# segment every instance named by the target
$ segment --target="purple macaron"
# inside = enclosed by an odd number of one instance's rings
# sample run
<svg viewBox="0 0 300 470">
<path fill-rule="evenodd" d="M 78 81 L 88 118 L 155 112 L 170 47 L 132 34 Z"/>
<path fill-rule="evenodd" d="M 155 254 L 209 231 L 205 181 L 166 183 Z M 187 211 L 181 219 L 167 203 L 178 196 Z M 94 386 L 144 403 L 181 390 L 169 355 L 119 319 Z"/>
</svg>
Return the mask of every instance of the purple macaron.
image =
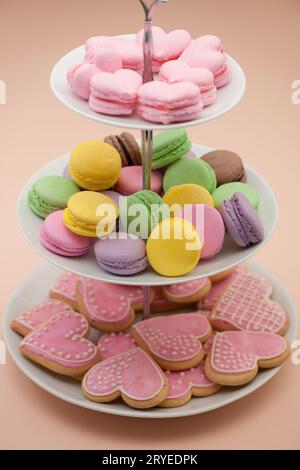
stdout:
<svg viewBox="0 0 300 470">
<path fill-rule="evenodd" d="M 219 209 L 224 221 L 224 223 L 229 234 L 238 246 L 243 247 L 247 247 L 262 241 L 264 237 L 264 230 L 262 224 L 256 211 L 252 206 L 249 201 L 242 193 L 235 192 L 232 197 L 222 202 Z"/>
<path fill-rule="evenodd" d="M 110 236 L 104 239 L 101 239 L 96 242 L 94 249 L 97 261 L 100 266 L 107 271 L 118 275 L 122 275 L 126 276 L 138 273 L 146 269 L 148 265 L 145 242 L 141 239 L 135 236 L 123 232 L 113 233 L 113 238 Z"/>
</svg>

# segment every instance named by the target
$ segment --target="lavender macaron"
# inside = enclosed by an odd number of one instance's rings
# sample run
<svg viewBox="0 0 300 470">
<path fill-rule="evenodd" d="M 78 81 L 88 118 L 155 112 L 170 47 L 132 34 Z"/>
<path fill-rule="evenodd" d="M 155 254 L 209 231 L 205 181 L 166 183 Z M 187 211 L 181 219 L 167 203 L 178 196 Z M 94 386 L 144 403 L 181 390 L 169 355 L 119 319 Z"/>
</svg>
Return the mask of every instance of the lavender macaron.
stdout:
<svg viewBox="0 0 300 470">
<path fill-rule="evenodd" d="M 140 272 L 147 268 L 148 264 L 146 254 L 145 242 L 136 236 L 122 232 L 114 233 L 113 239 L 111 236 L 97 241 L 94 247 L 95 254 L 98 264 L 105 270 L 114 274 L 126 276 L 135 274 Z"/>
<path fill-rule="evenodd" d="M 257 213 L 249 201 L 242 193 L 235 192 L 232 197 L 222 202 L 219 209 L 228 233 L 237 245 L 244 248 L 258 243 L 264 239 L 264 229 Z"/>
</svg>

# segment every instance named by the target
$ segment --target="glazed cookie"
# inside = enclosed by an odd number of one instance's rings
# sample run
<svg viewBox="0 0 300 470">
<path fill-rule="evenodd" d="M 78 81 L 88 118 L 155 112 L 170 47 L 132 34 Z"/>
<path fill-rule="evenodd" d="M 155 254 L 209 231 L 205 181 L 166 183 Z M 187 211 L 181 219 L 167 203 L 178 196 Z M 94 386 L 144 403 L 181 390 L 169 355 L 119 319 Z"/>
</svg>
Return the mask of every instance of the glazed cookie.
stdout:
<svg viewBox="0 0 300 470">
<path fill-rule="evenodd" d="M 154 294 L 153 299 L 151 303 L 151 312 L 165 312 L 173 310 L 175 310 L 181 307 L 181 305 L 172 301 L 168 300 L 164 294 L 163 288 L 159 286 L 154 286 L 152 290 Z"/>
<path fill-rule="evenodd" d="M 201 343 L 205 341 L 211 333 L 211 328 L 207 319 L 202 315 L 198 313 L 186 313 L 174 315 L 155 317 L 138 323 L 132 326 L 131 333 L 138 345 L 151 354 L 157 363 L 164 369 L 168 369 L 178 371 L 187 369 L 199 365 L 204 356 L 204 352 Z"/>
<path fill-rule="evenodd" d="M 233 386 L 237 386 L 245 384 L 251 381 L 256 375 L 259 368 L 272 368 L 280 365 L 289 357 L 290 351 L 290 347 L 287 341 L 281 336 L 272 333 L 262 332 L 238 331 L 225 331 L 227 332 L 217 333 L 213 342 L 212 348 L 205 361 L 205 371 L 208 378 L 213 381 L 222 385 Z"/>
<path fill-rule="evenodd" d="M 11 328 L 16 332 L 23 336 L 25 336 L 38 327 L 43 323 L 48 320 L 53 316 L 59 313 L 66 311 L 71 311 L 73 310 L 71 306 L 61 301 L 54 299 L 47 299 L 39 304 L 29 309 L 17 316 L 15 320 L 12 321 Z"/>
<path fill-rule="evenodd" d="M 269 280 L 252 272 L 248 272 L 237 276 L 229 285 L 221 296 L 214 308 L 210 317 L 210 321 L 214 329 L 222 331 L 227 330 L 243 330 L 269 332 L 282 335 L 287 331 L 289 324 L 289 319 L 287 314 L 281 306 L 276 302 L 270 299 L 272 292 L 272 285 Z"/>
<path fill-rule="evenodd" d="M 89 326 L 87 321 L 81 314 L 71 311 L 65 311 L 54 316 L 37 328 L 23 339 L 20 348 L 22 353 L 31 360 L 54 372 L 76 378 L 83 375 L 87 370 L 99 360 L 98 356 L 97 347 L 87 339 L 89 332 Z"/>
<path fill-rule="evenodd" d="M 196 302 L 207 295 L 211 288 L 211 282 L 209 278 L 202 278 L 202 279 L 170 285 L 163 288 L 163 291 L 166 298 L 171 301 L 180 304 L 188 304 Z"/>
<path fill-rule="evenodd" d="M 167 381 L 166 377 L 160 368 L 147 353 L 138 347 L 129 351 L 116 355 L 97 364 L 89 370 L 83 379 L 82 384 L 82 392 L 88 399 L 97 402 L 109 402 L 114 400 L 120 396 L 129 406 L 142 409 L 154 407 L 162 402 L 166 399 L 168 391 Z"/>
<path fill-rule="evenodd" d="M 100 337 L 97 345 L 100 357 L 103 360 L 107 359 L 113 356 L 118 354 L 123 353 L 137 347 L 137 345 L 130 333 L 123 333 L 121 332 L 116 334 L 117 333 L 104 334 Z"/>
<path fill-rule="evenodd" d="M 78 311 L 77 299 L 76 296 L 76 286 L 79 281 L 81 277 L 77 275 L 70 272 L 64 272 L 58 279 L 50 291 L 50 297 L 56 299 L 60 300 L 70 305 L 73 309 Z"/>
<path fill-rule="evenodd" d="M 159 405 L 162 407 L 177 407 L 186 404 L 193 396 L 198 397 L 202 397 L 211 395 L 219 391 L 222 386 L 211 381 L 206 377 L 203 362 L 201 362 L 197 367 L 189 369 L 185 371 L 178 372 L 170 371 L 165 372 L 168 380 L 169 390 L 166 400 Z"/>
<path fill-rule="evenodd" d="M 77 299 L 79 310 L 88 320 L 91 325 L 97 329 L 112 332 L 118 332 L 123 331 L 130 327 L 134 320 L 136 311 L 143 309 L 143 289 L 139 287 L 114 284 L 85 278 L 82 278 L 77 285 Z"/>
</svg>

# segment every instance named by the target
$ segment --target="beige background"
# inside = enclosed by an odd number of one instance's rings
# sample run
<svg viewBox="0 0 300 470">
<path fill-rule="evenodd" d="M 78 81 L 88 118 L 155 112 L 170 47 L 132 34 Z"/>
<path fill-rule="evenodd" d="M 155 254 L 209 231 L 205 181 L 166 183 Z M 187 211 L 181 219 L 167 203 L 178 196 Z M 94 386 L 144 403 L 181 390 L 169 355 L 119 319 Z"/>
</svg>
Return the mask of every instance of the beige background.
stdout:
<svg viewBox="0 0 300 470">
<path fill-rule="evenodd" d="M 227 51 L 240 62 L 247 74 L 247 93 L 241 104 L 223 118 L 189 131 L 195 142 L 234 150 L 266 177 L 278 197 L 280 213 L 279 225 L 270 242 L 257 257 L 276 273 L 288 287 L 298 306 L 300 302 L 299 275 L 299 196 L 299 136 L 300 106 L 291 104 L 291 82 L 300 78 L 299 56 L 300 38 L 300 0 L 209 0 L 170 0 L 170 4 L 157 11 L 156 22 L 166 29 L 187 28 L 195 37 L 209 32 L 220 35 Z M 63 107 L 50 93 L 49 74 L 54 63 L 65 53 L 81 44 L 91 35 L 136 32 L 141 26 L 142 14 L 136 0 L 46 0 L 0 0 L 0 78 L 7 83 L 7 105 L 0 105 L 1 225 L 1 308 L 2 312 L 12 290 L 41 260 L 23 240 L 16 221 L 16 203 L 19 191 L 28 178 L 42 165 L 68 151 L 81 140 L 103 137 L 113 130 L 87 120 Z M 198 448 L 202 449 L 231 448 L 300 448 L 299 422 L 300 418 L 300 368 L 288 363 L 275 379 L 251 396 L 215 412 L 184 419 L 156 421 L 136 420 L 100 414 L 75 407 L 50 396 L 29 381 L 8 358 L 7 366 L 0 366 L 0 447 L 8 449 L 55 448 L 121 448 L 126 449 L 149 448 Z"/>
</svg>

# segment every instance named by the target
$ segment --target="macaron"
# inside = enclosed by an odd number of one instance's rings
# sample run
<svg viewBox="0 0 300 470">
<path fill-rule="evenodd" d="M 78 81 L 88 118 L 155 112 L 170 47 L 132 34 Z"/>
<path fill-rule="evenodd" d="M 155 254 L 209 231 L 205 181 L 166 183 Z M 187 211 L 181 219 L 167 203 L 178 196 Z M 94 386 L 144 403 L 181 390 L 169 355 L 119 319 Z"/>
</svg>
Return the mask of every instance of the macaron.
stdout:
<svg viewBox="0 0 300 470">
<path fill-rule="evenodd" d="M 192 158 L 182 158 L 169 166 L 164 176 L 163 183 L 164 192 L 167 192 L 171 187 L 186 184 L 196 184 L 201 186 L 208 190 L 211 194 L 216 188 L 216 176 L 214 170 L 204 160 Z"/>
<path fill-rule="evenodd" d="M 117 192 L 118 191 L 110 190 L 105 190 L 107 191 L 103 191 L 100 193 L 108 197 L 119 207 L 124 196 Z"/>
<path fill-rule="evenodd" d="M 217 186 L 228 183 L 233 182 L 246 182 L 246 175 L 242 160 L 236 153 L 226 150 L 214 150 L 202 156 L 202 160 L 208 163 L 213 169 L 215 173 L 217 181 Z"/>
<path fill-rule="evenodd" d="M 223 201 L 232 197 L 235 192 L 239 192 L 244 194 L 250 202 L 252 206 L 256 209 L 258 208 L 260 200 L 259 194 L 255 188 L 246 183 L 239 182 L 230 183 L 224 184 L 218 187 L 212 194 L 214 200 L 215 206 L 218 210 Z"/>
<path fill-rule="evenodd" d="M 199 262 L 202 245 L 196 230 L 190 222 L 181 218 L 174 218 L 161 221 L 153 230 L 147 242 L 146 249 L 149 263 L 155 271 L 164 276 L 174 277 L 175 276 L 183 276 L 193 270 Z"/>
<path fill-rule="evenodd" d="M 123 200 L 120 207 L 120 219 L 123 230 L 127 232 L 138 236 L 143 239 L 147 239 L 154 227 L 165 218 L 169 218 L 170 212 L 168 206 L 165 204 L 160 196 L 154 192 L 147 190 L 143 190 L 126 197 Z"/>
<path fill-rule="evenodd" d="M 143 189 L 143 166 L 131 166 L 129 167 L 123 167 L 121 171 L 120 177 L 115 187 L 116 191 L 123 195 L 129 195 L 137 192 Z M 160 172 L 153 170 L 155 171 L 151 171 L 151 191 L 158 193 L 162 191 L 163 178 Z"/>
<path fill-rule="evenodd" d="M 241 193 L 235 192 L 232 197 L 224 201 L 220 205 L 220 212 L 223 218 L 225 225 L 230 236 L 237 245 L 244 248 L 258 243 L 264 239 L 264 229 L 262 224 L 256 211 L 252 206 L 248 199 Z"/>
<path fill-rule="evenodd" d="M 104 142 L 113 146 L 117 150 L 121 157 L 122 165 L 124 167 L 135 165 L 142 165 L 142 158 L 140 148 L 137 142 L 132 134 L 128 132 L 124 132 L 119 135 L 112 135 L 105 137 Z"/>
<path fill-rule="evenodd" d="M 120 175 L 121 169 L 121 157 L 115 148 L 105 142 L 97 141 L 86 141 L 76 146 L 71 153 L 69 169 L 71 178 L 82 188 L 87 190 L 98 191 L 109 189 L 116 183 Z"/>
<path fill-rule="evenodd" d="M 192 147 L 192 143 L 188 136 L 186 129 L 175 129 L 161 132 L 155 135 L 153 139 L 152 167 L 154 169 L 161 168 L 167 166 L 176 161 L 190 151 Z"/>
<path fill-rule="evenodd" d="M 51 175 L 49 176 L 44 176 L 34 183 L 28 194 L 28 204 L 31 210 L 37 215 L 42 218 L 46 218 L 49 214 L 58 210 L 66 208 L 69 198 L 80 191 L 80 190 L 76 184 L 63 176 Z"/>
<path fill-rule="evenodd" d="M 196 229 L 200 239 L 203 245 L 201 253 L 201 260 L 210 259 L 214 257 L 223 247 L 225 234 L 225 228 L 223 219 L 218 210 L 206 204 L 195 204 L 186 206 L 179 212 L 176 215 L 176 217 L 181 217 L 190 222 Z"/>
<path fill-rule="evenodd" d="M 211 194 L 203 187 L 199 185 L 195 184 L 183 184 L 181 185 L 173 186 L 165 193 L 163 197 L 163 201 L 169 206 L 171 211 L 171 215 L 177 214 L 185 205 L 194 204 L 206 204 L 214 207 L 214 200 Z"/>
<path fill-rule="evenodd" d="M 40 227 L 40 240 L 43 246 L 44 246 L 49 250 L 59 255 L 70 257 L 74 257 L 81 256 L 87 253 L 93 244 L 93 239 L 88 237 L 84 237 L 75 234 L 66 228 L 63 222 L 63 211 L 56 211 L 47 216 L 47 217 Z"/>
<path fill-rule="evenodd" d="M 125 276 L 135 274 L 140 272 L 147 268 L 148 264 L 146 253 L 146 246 L 144 241 L 136 236 L 122 232 L 114 233 L 112 238 L 110 237 L 103 239 L 97 241 L 94 248 L 96 258 L 99 265 L 107 271 L 115 274 Z"/>
<path fill-rule="evenodd" d="M 82 191 L 82 192 L 75 194 L 69 199 L 67 208 L 64 210 L 63 217 L 64 225 L 75 234 L 90 237 L 99 237 L 108 235 L 115 227 L 116 220 L 119 213 L 119 208 L 113 201 L 113 200 L 103 194 L 91 191 Z"/>
</svg>

